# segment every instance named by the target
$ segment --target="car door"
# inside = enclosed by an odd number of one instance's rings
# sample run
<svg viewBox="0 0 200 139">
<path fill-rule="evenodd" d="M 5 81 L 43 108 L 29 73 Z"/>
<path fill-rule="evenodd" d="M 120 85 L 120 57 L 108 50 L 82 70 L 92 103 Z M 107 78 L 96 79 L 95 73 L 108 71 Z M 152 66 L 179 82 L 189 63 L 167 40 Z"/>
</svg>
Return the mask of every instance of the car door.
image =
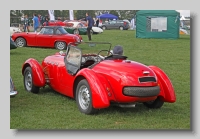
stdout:
<svg viewBox="0 0 200 139">
<path fill-rule="evenodd" d="M 81 51 L 78 47 L 68 46 L 67 48 L 66 55 L 64 57 L 64 66 L 59 66 L 59 72 L 60 76 L 59 80 L 60 84 L 60 93 L 68 96 L 73 97 L 73 85 L 76 73 L 79 71 L 81 63 L 81 59 L 82 55 Z"/>
<path fill-rule="evenodd" d="M 47 46 L 51 46 L 51 44 L 54 32 L 52 31 L 54 31 L 53 28 L 42 28 L 40 32 L 36 35 L 36 38 L 37 46 L 43 46 L 43 47 Z"/>
<path fill-rule="evenodd" d="M 116 21 L 110 21 L 108 24 L 109 28 L 108 26 L 108 29 L 116 29 L 117 28 L 116 25 Z"/>
</svg>

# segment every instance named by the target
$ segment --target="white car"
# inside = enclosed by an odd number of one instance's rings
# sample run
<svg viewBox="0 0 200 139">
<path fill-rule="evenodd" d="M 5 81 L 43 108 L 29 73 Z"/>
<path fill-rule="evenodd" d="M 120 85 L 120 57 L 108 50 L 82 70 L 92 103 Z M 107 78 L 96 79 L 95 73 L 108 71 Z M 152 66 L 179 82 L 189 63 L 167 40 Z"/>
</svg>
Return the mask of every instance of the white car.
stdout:
<svg viewBox="0 0 200 139">
<path fill-rule="evenodd" d="M 182 34 L 184 34 L 188 35 L 188 34 L 187 30 L 180 28 L 180 29 L 179 33 Z"/>
<path fill-rule="evenodd" d="M 92 35 L 93 33 L 96 34 L 103 33 L 103 30 L 101 28 L 97 27 L 95 27 L 93 26 L 91 31 Z M 73 23 L 73 27 L 77 28 L 81 28 L 86 27 L 83 23 L 79 22 L 71 22 L 73 21 L 67 23 Z"/>
<path fill-rule="evenodd" d="M 12 36 L 12 34 L 18 32 L 23 32 L 19 29 L 21 28 L 15 27 L 10 27 L 10 36 Z"/>
</svg>

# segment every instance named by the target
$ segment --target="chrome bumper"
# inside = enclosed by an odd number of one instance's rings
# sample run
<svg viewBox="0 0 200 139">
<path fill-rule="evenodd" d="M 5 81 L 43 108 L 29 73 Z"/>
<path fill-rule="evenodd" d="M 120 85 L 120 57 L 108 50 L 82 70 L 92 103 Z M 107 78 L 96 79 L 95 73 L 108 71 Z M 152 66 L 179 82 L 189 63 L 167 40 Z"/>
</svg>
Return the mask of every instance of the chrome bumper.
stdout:
<svg viewBox="0 0 200 139">
<path fill-rule="evenodd" d="M 19 93 L 16 91 L 10 91 L 10 97 L 13 97 L 17 95 Z"/>
</svg>

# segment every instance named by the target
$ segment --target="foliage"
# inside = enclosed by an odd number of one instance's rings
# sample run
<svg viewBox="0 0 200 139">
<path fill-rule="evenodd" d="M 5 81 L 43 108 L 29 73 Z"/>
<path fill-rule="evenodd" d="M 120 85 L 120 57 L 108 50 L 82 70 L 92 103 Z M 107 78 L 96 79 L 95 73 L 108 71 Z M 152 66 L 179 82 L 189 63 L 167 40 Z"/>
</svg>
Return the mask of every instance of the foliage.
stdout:
<svg viewBox="0 0 200 139">
<path fill-rule="evenodd" d="M 122 45 L 124 49 L 124 55 L 128 56 L 128 59 L 140 62 L 147 65 L 156 65 L 166 72 L 174 87 L 176 94 L 177 101 L 174 103 L 164 103 L 163 107 L 159 109 L 149 109 L 139 103 L 137 104 L 135 108 L 125 108 L 111 107 L 104 109 L 100 109 L 97 114 L 91 116 L 80 113 L 74 99 L 61 95 L 54 91 L 48 86 L 41 88 L 39 94 L 28 93 L 24 88 L 23 83 L 23 78 L 21 68 L 26 59 L 31 58 L 35 58 L 41 63 L 46 56 L 51 55 L 59 51 L 55 49 L 42 48 L 24 47 L 10 50 L 10 74 L 13 79 L 15 86 L 19 93 L 16 97 L 10 99 L 10 129 L 24 129 L 22 130 L 30 129 L 70 129 L 74 130 L 79 129 L 88 129 L 105 130 L 109 129 L 128 130 L 140 130 L 145 129 L 150 130 L 156 130 L 160 129 L 167 130 L 174 130 L 172 129 L 181 130 L 181 129 L 188 130 L 192 128 L 190 118 L 191 107 L 190 77 L 190 35 L 180 35 L 180 39 L 175 40 L 167 39 L 147 39 L 135 38 L 135 30 L 126 30 L 122 31 L 118 30 L 105 30 L 102 34 L 92 35 L 92 40 L 95 42 L 111 42 L 113 47 L 116 45 Z M 87 35 L 82 35 L 84 41 L 88 41 Z M 88 47 L 87 50 L 90 51 L 91 47 Z"/>
<path fill-rule="evenodd" d="M 81 19 L 85 18 L 85 13 L 88 12 L 90 16 L 94 17 L 101 14 L 108 13 L 113 14 L 119 17 L 119 19 L 126 19 L 130 20 L 134 17 L 135 13 L 139 10 L 74 10 L 74 19 Z M 20 23 L 21 17 L 22 16 L 26 14 L 27 14 L 29 18 L 32 18 L 34 13 L 41 14 L 43 16 L 47 16 L 48 14 L 48 10 L 10 10 L 10 16 L 11 18 L 10 23 Z M 59 16 L 63 21 L 69 19 L 69 10 L 54 10 L 55 18 L 57 19 Z"/>
</svg>

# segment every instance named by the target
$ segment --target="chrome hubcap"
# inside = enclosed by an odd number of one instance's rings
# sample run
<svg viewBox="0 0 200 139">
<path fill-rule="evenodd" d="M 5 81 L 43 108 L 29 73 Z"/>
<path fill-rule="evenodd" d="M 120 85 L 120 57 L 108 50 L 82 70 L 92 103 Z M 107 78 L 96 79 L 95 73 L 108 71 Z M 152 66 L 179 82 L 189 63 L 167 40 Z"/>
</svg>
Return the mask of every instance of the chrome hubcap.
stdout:
<svg viewBox="0 0 200 139">
<path fill-rule="evenodd" d="M 80 87 L 78 96 L 78 100 L 81 108 L 85 110 L 88 109 L 88 108 L 90 104 L 90 94 L 88 88 L 84 85 Z"/>
<path fill-rule="evenodd" d="M 79 34 L 79 31 L 78 30 L 74 30 L 74 34 Z"/>
<path fill-rule="evenodd" d="M 24 45 L 24 40 L 20 38 L 18 40 L 17 38 L 16 45 L 19 47 L 23 47 Z"/>
<path fill-rule="evenodd" d="M 57 48 L 60 50 L 63 50 L 65 46 L 66 45 L 62 42 L 58 42 L 57 44 Z"/>
<path fill-rule="evenodd" d="M 27 90 L 30 91 L 31 91 L 32 85 L 32 77 L 30 72 L 27 72 L 25 78 L 25 85 Z"/>
</svg>

